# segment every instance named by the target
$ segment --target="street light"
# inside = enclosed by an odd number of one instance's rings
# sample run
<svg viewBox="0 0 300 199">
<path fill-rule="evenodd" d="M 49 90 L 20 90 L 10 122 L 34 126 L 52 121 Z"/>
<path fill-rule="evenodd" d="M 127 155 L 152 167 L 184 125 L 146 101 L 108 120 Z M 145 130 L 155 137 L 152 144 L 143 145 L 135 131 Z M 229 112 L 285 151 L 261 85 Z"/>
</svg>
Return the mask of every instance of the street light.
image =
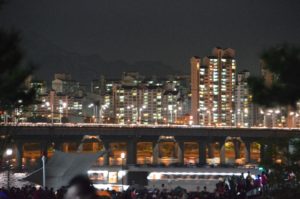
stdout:
<svg viewBox="0 0 300 199">
<path fill-rule="evenodd" d="M 168 105 L 168 110 L 170 113 L 170 118 L 171 116 L 170 120 L 168 117 L 168 122 L 174 123 L 173 122 L 173 105 Z M 168 114 L 167 113 L 167 115 L 168 115 Z"/>
<path fill-rule="evenodd" d="M 6 151 L 6 156 L 11 156 L 13 152 L 14 151 L 10 148 L 9 147 Z"/>
<path fill-rule="evenodd" d="M 134 123 L 137 123 L 138 121 L 138 112 L 135 107 L 134 105 L 129 105 L 126 107 L 128 111 L 127 112 L 127 117 L 126 115 L 128 123 L 130 123 L 131 120 L 133 124 Z M 137 111 L 134 111 L 135 110 Z"/>
<path fill-rule="evenodd" d="M 299 114 L 297 112 L 295 115 L 296 119 L 295 117 L 295 126 L 297 129 L 298 123 Z"/>
<path fill-rule="evenodd" d="M 277 108 L 274 112 L 273 110 L 274 117 L 273 115 L 274 119 L 274 124 L 276 125 L 273 125 L 278 127 L 279 126 L 278 121 L 278 116 L 281 116 L 279 114 L 282 112 L 278 109 Z M 279 117 L 279 119 L 279 124 L 281 121 Z"/>
<path fill-rule="evenodd" d="M 8 116 L 6 111 L 4 111 L 4 123 L 6 124 L 8 121 Z"/>
<path fill-rule="evenodd" d="M 121 189 L 123 193 L 124 187 L 123 189 L 124 183 L 124 176 L 126 176 L 122 173 L 124 173 L 124 162 L 126 155 L 123 151 L 121 154 L 121 161 L 122 159 L 121 166 L 121 172 L 122 176 L 121 174 L 122 178 L 121 180 L 122 184 L 122 189 Z"/>
<path fill-rule="evenodd" d="M 174 110 L 175 118 L 174 122 L 176 125 L 177 117 L 177 110 L 176 109 Z"/>
<path fill-rule="evenodd" d="M 62 123 L 63 111 L 67 106 L 67 103 L 65 102 L 61 102 L 63 103 L 60 103 L 59 111 L 60 115 L 60 123 Z"/>
<path fill-rule="evenodd" d="M 142 112 L 145 108 L 146 110 L 146 106 L 144 105 L 143 104 L 141 108 L 139 108 L 139 115 L 138 120 L 139 120 L 138 124 L 141 124 L 142 118 Z"/>
<path fill-rule="evenodd" d="M 47 187 L 46 186 L 46 168 L 45 167 L 46 159 L 45 155 L 43 155 L 41 161 L 42 159 L 42 165 L 43 179 L 43 188 Z"/>
<path fill-rule="evenodd" d="M 199 119 L 201 125 L 204 126 L 205 124 L 205 112 L 207 108 L 203 107 L 205 108 L 198 108 L 197 111 L 199 113 L 197 113 L 200 118 Z"/>
<path fill-rule="evenodd" d="M 266 127 L 266 116 L 264 111 L 262 110 L 260 110 L 260 114 L 263 115 L 263 127 Z"/>
<path fill-rule="evenodd" d="M 193 124 L 193 116 L 190 116 L 189 119 L 189 125 L 192 126 Z"/>
<path fill-rule="evenodd" d="M 247 107 L 245 108 L 238 109 L 237 115 L 239 115 L 238 118 L 235 119 L 238 120 L 238 126 L 243 127 L 247 127 L 248 125 L 248 120 L 247 122 L 248 116 L 249 111 Z"/>
<path fill-rule="evenodd" d="M 54 118 L 53 110 L 54 106 L 53 108 L 53 103 L 49 104 L 51 103 L 47 101 L 46 103 L 45 101 L 45 104 L 47 108 L 48 111 L 50 107 L 51 113 L 51 123 L 53 124 L 54 121 L 53 116 Z"/>
<path fill-rule="evenodd" d="M 180 105 L 178 108 L 179 111 L 182 111 L 182 107 Z"/>
<path fill-rule="evenodd" d="M 125 159 L 126 154 L 123 152 L 121 154 L 121 158 L 122 160 Z"/>
<path fill-rule="evenodd" d="M 211 126 L 211 111 L 209 110 L 208 109 L 206 113 L 208 114 L 208 126 Z"/>
<path fill-rule="evenodd" d="M 129 124 L 132 119 L 133 121 L 133 112 L 131 106 L 128 105 L 127 108 L 126 117 L 127 115 L 127 123 Z"/>
<path fill-rule="evenodd" d="M 294 124 L 296 123 L 295 120 L 295 116 L 297 113 L 295 115 L 295 112 L 290 112 L 289 114 L 292 118 L 292 122 L 291 126 L 293 127 L 297 126 Z"/>
<path fill-rule="evenodd" d="M 12 153 L 13 155 L 13 150 L 11 148 L 7 148 L 5 153 L 8 159 L 7 161 L 8 165 L 7 176 L 7 187 L 9 190 L 10 186 L 10 160 Z"/>
<path fill-rule="evenodd" d="M 107 107 L 108 109 L 108 104 L 103 104 L 105 105 L 101 105 L 99 112 L 99 123 L 100 123 L 104 122 L 102 121 L 103 113 L 104 112 Z"/>
<path fill-rule="evenodd" d="M 93 103 L 92 103 L 88 105 L 88 108 L 93 108 L 93 117 L 92 115 L 93 119 L 93 123 L 95 123 L 95 120 L 94 120 L 97 114 L 96 111 L 96 105 Z"/>
<path fill-rule="evenodd" d="M 272 123 L 272 127 L 276 127 L 277 125 L 277 121 L 276 123 L 277 117 L 277 115 L 280 114 L 280 110 L 279 109 L 275 110 L 270 109 L 269 111 L 268 109 L 267 115 L 271 116 Z"/>
</svg>

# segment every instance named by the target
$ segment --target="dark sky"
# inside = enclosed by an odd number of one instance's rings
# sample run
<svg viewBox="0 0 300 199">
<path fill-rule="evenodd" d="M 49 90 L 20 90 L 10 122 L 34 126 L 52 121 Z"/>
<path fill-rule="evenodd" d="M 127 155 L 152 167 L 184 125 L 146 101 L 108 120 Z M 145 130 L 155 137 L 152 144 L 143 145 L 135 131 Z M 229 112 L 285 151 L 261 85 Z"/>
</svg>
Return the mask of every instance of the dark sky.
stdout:
<svg viewBox="0 0 300 199">
<path fill-rule="evenodd" d="M 300 0 L 137 0 L 133 1 L 129 0 L 9 0 L 0 13 L 0 25 L 7 27 L 13 27 L 22 31 L 24 39 L 24 44 L 30 59 L 40 64 L 40 75 L 44 78 L 52 72 L 58 69 L 69 70 L 77 63 L 71 73 L 81 74 L 80 70 L 87 70 L 102 74 L 113 75 L 110 73 L 117 71 L 117 77 L 123 71 L 134 69 L 133 65 L 143 71 L 143 67 L 150 67 L 152 65 L 134 64 L 139 61 L 159 61 L 157 65 L 171 66 L 170 74 L 173 70 L 189 73 L 189 58 L 194 55 L 204 56 L 210 54 L 213 47 L 217 46 L 234 48 L 236 51 L 239 70 L 246 69 L 253 71 L 258 71 L 258 55 L 261 50 L 269 46 L 284 42 L 300 44 Z M 155 72 L 160 73 L 159 69 L 164 67 L 159 67 Z M 94 61 L 90 63 L 90 55 Z M 124 67 L 119 66 L 125 61 Z M 119 60 L 118 64 L 114 63 Z"/>
</svg>

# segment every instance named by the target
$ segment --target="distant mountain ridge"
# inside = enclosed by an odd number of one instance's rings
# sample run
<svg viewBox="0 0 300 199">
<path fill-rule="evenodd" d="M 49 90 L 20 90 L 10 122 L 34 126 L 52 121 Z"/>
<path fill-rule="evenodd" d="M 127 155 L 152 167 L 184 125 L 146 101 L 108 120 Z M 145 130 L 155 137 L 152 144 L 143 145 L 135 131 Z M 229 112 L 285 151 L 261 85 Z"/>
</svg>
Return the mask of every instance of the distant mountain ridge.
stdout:
<svg viewBox="0 0 300 199">
<path fill-rule="evenodd" d="M 74 79 L 83 82 L 88 82 L 103 75 L 109 78 L 117 78 L 121 77 L 122 72 L 129 71 L 139 72 L 141 75 L 150 76 L 155 75 L 159 77 L 174 74 L 182 74 L 182 71 L 177 71 L 170 66 L 159 61 L 138 61 L 132 64 L 129 63 L 123 60 L 110 61 L 104 60 L 101 56 L 96 54 L 90 55 L 82 55 L 78 53 L 70 52 L 63 49 L 38 35 L 32 35 L 28 36 L 24 35 L 23 40 L 23 44 L 26 55 L 27 58 L 38 66 L 38 70 L 35 75 L 39 79 L 43 79 L 48 81 L 52 80 L 54 73 L 70 73 Z"/>
</svg>

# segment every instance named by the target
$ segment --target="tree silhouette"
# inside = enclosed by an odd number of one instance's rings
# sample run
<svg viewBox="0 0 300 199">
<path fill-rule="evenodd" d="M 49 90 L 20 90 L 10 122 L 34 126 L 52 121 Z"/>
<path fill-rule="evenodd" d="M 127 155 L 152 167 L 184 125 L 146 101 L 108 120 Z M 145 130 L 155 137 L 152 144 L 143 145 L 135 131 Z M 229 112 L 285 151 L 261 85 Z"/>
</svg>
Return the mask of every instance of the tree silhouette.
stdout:
<svg viewBox="0 0 300 199">
<path fill-rule="evenodd" d="M 260 57 L 262 62 L 263 77 L 253 77 L 248 79 L 254 103 L 267 107 L 283 106 L 294 109 L 297 107 L 297 103 L 300 99 L 300 48 L 298 47 L 287 44 L 282 44 L 263 51 Z M 300 188 L 299 184 L 287 180 L 288 173 L 294 172 L 299 179 L 300 175 L 300 169 L 299 165 L 300 155 L 300 141 L 293 138 L 286 140 L 285 139 L 279 140 L 273 139 L 266 142 L 268 148 L 266 149 L 265 154 L 268 158 L 262 161 L 261 164 L 273 171 L 269 176 L 271 185 L 273 185 L 273 189 L 269 195 L 273 198 L 299 198 L 300 196 L 299 188 Z M 285 159 L 284 164 L 274 164 L 274 159 L 279 156 L 281 151 L 281 157 Z M 289 142 L 292 142 L 295 151 L 290 152 L 287 148 Z M 286 148 L 285 150 L 281 148 Z"/>
<path fill-rule="evenodd" d="M 7 31 L 0 27 L 0 113 L 6 112 L 10 113 L 16 108 L 25 107 L 33 103 L 35 100 L 36 95 L 35 88 L 29 88 L 25 86 L 25 82 L 27 78 L 31 75 L 34 69 L 34 66 L 25 62 L 24 59 L 24 53 L 20 45 L 20 34 L 15 31 Z M 10 135 L 12 130 L 15 128 L 12 127 L 8 127 L 6 133 L 5 131 L 5 136 L 1 136 L 0 141 L 0 163 L 2 156 L 3 152 L 7 146 L 7 145 L 11 143 L 12 139 Z M 4 0 L 0 0 L 0 9 L 2 8 Z"/>
<path fill-rule="evenodd" d="M 1 91 L 0 100 L 0 109 L 6 111 L 10 111 L 17 107 L 21 106 L 25 106 L 30 104 L 34 101 L 35 95 L 35 88 L 25 88 L 25 81 L 32 73 L 34 69 L 33 65 L 24 64 L 23 55 L 20 45 L 20 38 L 19 33 L 15 32 L 7 32 L 3 30 L 0 30 L 0 83 L 0 93 Z"/>
<path fill-rule="evenodd" d="M 292 107 L 296 107 L 296 104 L 300 99 L 300 48 L 287 44 L 282 44 L 263 51 L 260 57 L 261 58 L 264 72 L 269 77 L 265 78 L 259 77 L 255 77 L 249 78 L 249 87 L 252 92 L 253 98 L 254 103 L 268 107 L 280 106 L 284 106 L 288 105 Z"/>
</svg>

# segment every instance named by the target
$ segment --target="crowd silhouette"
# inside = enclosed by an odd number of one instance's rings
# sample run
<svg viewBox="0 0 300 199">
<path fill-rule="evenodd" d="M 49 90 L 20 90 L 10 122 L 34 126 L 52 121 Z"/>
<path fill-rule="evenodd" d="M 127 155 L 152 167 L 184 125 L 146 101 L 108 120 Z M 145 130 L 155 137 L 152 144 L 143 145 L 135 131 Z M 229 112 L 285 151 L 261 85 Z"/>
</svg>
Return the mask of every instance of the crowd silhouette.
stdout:
<svg viewBox="0 0 300 199">
<path fill-rule="evenodd" d="M 219 179 L 215 186 L 215 190 L 213 192 L 209 192 L 205 186 L 201 189 L 199 185 L 196 191 L 189 192 L 179 186 L 169 191 L 162 183 L 161 188 L 148 189 L 144 188 L 136 188 L 133 186 L 122 192 L 118 192 L 113 190 L 96 190 L 87 176 L 80 175 L 75 177 L 70 181 L 68 186 L 63 187 L 56 191 L 51 188 L 36 188 L 33 186 L 26 186 L 19 188 L 11 187 L 10 189 L 4 188 L 0 188 L 0 199 L 95 199 L 99 198 L 106 199 L 234 199 L 253 198 L 258 197 L 268 190 L 268 176 L 263 172 L 254 179 L 249 171 L 246 175 L 242 173 L 240 176 L 231 176 L 224 179 Z"/>
</svg>

